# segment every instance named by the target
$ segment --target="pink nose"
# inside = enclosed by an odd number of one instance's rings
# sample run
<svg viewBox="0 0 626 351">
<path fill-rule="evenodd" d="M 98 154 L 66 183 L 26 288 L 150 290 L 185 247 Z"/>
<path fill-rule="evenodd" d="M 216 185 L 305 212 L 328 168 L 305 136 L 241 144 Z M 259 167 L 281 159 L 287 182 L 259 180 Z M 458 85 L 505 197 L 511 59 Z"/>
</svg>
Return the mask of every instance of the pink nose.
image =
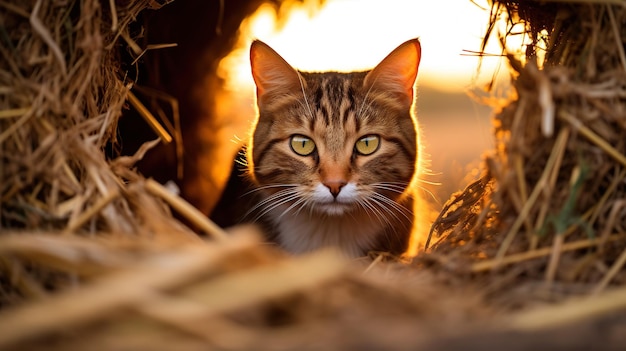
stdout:
<svg viewBox="0 0 626 351">
<path fill-rule="evenodd" d="M 332 195 L 336 198 L 341 190 L 341 188 L 347 184 L 347 182 L 343 180 L 327 180 L 322 183 L 330 190 L 330 191 Z"/>
</svg>

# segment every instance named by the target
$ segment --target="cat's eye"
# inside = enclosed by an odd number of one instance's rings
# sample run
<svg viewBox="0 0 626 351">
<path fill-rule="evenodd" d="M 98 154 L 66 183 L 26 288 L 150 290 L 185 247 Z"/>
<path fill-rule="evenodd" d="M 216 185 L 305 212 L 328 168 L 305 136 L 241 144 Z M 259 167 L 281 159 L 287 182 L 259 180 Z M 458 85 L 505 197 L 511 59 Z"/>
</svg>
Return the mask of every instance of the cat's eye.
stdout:
<svg viewBox="0 0 626 351">
<path fill-rule="evenodd" d="M 290 142 L 291 149 L 297 154 L 303 156 L 307 156 L 312 154 L 315 150 L 315 144 L 312 139 L 302 135 L 292 135 Z"/>
<path fill-rule="evenodd" d="M 358 140 L 355 145 L 355 148 L 358 153 L 362 155 L 369 155 L 377 151 L 380 145 L 380 137 L 376 135 L 366 135 Z"/>
</svg>

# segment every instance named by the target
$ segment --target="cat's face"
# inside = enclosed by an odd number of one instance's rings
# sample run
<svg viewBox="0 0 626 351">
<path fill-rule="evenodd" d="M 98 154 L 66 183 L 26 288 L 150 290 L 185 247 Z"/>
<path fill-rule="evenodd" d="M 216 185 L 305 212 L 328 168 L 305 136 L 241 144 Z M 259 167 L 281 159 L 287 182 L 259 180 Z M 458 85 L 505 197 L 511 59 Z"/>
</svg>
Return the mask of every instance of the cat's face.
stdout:
<svg viewBox="0 0 626 351">
<path fill-rule="evenodd" d="M 251 48 L 252 69 L 256 84 L 259 115 L 248 156 L 252 178 L 267 196 L 264 205 L 296 213 L 302 211 L 336 216 L 358 211 L 370 212 L 374 216 L 380 216 L 385 208 L 397 206 L 396 200 L 402 196 L 414 176 L 418 154 L 416 128 L 411 113 L 414 83 L 420 58 L 419 42 L 415 40 L 405 43 L 396 49 L 372 71 L 348 73 L 306 73 L 296 71 L 268 46 L 258 41 Z"/>
</svg>

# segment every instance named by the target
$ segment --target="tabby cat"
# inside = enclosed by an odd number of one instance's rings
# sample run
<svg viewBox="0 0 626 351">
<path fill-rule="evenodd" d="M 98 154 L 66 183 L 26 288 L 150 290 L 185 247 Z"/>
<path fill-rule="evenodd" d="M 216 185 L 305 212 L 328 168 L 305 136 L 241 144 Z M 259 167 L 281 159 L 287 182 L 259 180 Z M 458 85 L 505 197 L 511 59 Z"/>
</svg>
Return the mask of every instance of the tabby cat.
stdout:
<svg viewBox="0 0 626 351">
<path fill-rule="evenodd" d="M 416 188 L 420 166 L 420 151 L 418 129 L 413 113 L 414 87 L 422 49 L 417 38 L 401 44 L 370 71 L 345 73 L 331 72 L 314 73 L 297 71 L 264 42 L 254 41 L 250 48 L 251 68 L 257 90 L 258 119 L 246 152 L 249 179 L 254 184 L 257 201 L 254 207 L 257 218 L 263 218 L 268 224 L 274 240 L 288 251 L 295 253 L 305 252 L 328 246 L 337 247 L 349 257 L 363 256 L 372 251 L 384 251 L 399 255 L 415 250 L 418 241 L 410 234 L 416 230 Z"/>
</svg>

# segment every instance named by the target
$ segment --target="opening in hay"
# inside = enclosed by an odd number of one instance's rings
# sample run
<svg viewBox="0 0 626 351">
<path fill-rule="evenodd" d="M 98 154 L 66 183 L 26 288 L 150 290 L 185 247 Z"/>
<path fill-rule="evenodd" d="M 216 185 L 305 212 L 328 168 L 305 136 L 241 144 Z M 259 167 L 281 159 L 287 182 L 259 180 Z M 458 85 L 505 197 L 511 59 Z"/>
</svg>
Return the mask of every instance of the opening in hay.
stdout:
<svg viewBox="0 0 626 351">
<path fill-rule="evenodd" d="M 624 94 L 626 67 L 624 49 L 625 7 L 610 1 L 541 3 L 533 1 L 495 2 L 490 7 L 491 38 L 512 45 L 510 37 L 521 30 L 532 43 L 522 48 L 524 56 L 510 55 L 516 96 L 495 115 L 495 151 L 484 160 L 484 176 L 449 199 L 433 227 L 429 250 L 408 264 L 382 260 L 348 262 L 330 250 L 294 258 L 262 244 L 251 228 L 236 228 L 227 233 L 203 216 L 211 206 L 188 194 L 180 198 L 160 183 L 181 177 L 180 155 L 191 161 L 218 146 L 194 144 L 187 131 L 213 127 L 195 116 L 209 117 L 217 104 L 222 81 L 211 75 L 235 44 L 240 23 L 260 6 L 261 1 L 198 2 L 178 1 L 173 3 L 76 0 L 72 2 L 0 2 L 2 36 L 0 146 L 2 155 L 0 263 L 0 349 L 117 349 L 226 348 L 230 349 L 465 348 L 472 346 L 569 348 L 582 345 L 613 349 L 623 343 L 624 269 Z M 203 162 L 231 163 L 214 157 L 182 166 L 183 173 L 201 174 Z M 140 144 L 135 132 L 160 143 Z M 163 173 L 154 172 L 154 162 L 168 164 Z M 197 187 L 196 194 L 212 193 L 210 188 Z M 134 168 L 141 158 L 143 175 Z"/>
<path fill-rule="evenodd" d="M 377 20 L 387 22 L 389 38 L 381 38 L 370 24 L 380 6 L 375 1 L 358 4 L 359 16 L 349 16 L 351 30 L 345 30 L 339 18 L 348 16 L 355 4 L 342 2 L 284 1 L 279 7 L 271 3 L 252 6 L 229 24 L 218 21 L 215 4 L 204 6 L 171 4 L 178 9 L 156 12 L 151 18 L 147 32 L 150 42 L 178 42 L 177 50 L 156 50 L 146 54 L 146 65 L 150 67 L 145 84 L 164 90 L 176 97 L 184 118 L 181 122 L 184 138 L 183 177 L 177 167 L 174 144 L 157 152 L 149 153 L 140 165 L 145 173 L 153 174 L 163 182 L 174 178 L 180 186 L 183 196 L 204 212 L 209 213 L 213 210 L 228 176 L 231 161 L 247 139 L 255 114 L 254 88 L 249 63 L 249 45 L 255 37 L 265 41 L 286 57 L 295 66 L 308 71 L 330 70 L 361 70 L 372 67 L 399 43 L 428 31 L 435 23 L 419 6 L 401 1 L 387 5 L 389 15 Z M 427 141 L 433 175 L 426 176 L 428 181 L 443 184 L 428 187 L 441 202 L 453 191 L 466 185 L 465 172 L 477 164 L 482 151 L 491 146 L 489 108 L 472 100 L 465 91 L 475 77 L 476 57 L 460 55 L 467 39 L 479 45 L 482 26 L 478 26 L 465 36 L 452 29 L 421 39 L 435 51 L 422 59 L 418 94 L 424 103 L 419 106 L 420 121 L 425 134 L 438 135 Z M 459 1 L 461 8 L 453 13 L 458 17 L 463 15 L 460 25 L 469 27 L 470 19 L 483 17 L 485 12 L 473 4 Z M 169 155 L 167 167 L 163 166 L 163 154 Z M 411 12 L 419 19 L 412 24 Z M 184 22 L 171 28 L 165 24 Z M 126 119 L 121 123 L 133 123 L 137 120 Z M 442 11 L 443 4 L 430 11 Z M 191 16 L 202 17 L 197 20 L 189 20 Z M 495 60 L 485 64 L 494 67 Z M 229 216 L 221 215 L 213 218 L 220 219 Z M 194 33 L 203 33 L 201 39 Z M 178 62 L 187 62 L 182 68 Z"/>
</svg>

